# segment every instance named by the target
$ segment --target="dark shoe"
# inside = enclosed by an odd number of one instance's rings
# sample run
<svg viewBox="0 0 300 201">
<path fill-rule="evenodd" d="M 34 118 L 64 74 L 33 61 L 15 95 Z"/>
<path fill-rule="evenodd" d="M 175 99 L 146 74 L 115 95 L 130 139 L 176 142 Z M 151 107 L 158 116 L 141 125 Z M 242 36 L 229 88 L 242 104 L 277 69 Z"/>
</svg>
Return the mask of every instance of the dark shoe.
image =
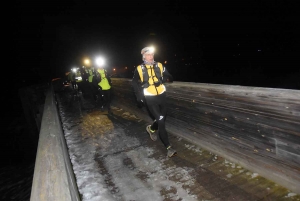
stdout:
<svg viewBox="0 0 300 201">
<path fill-rule="evenodd" d="M 151 125 L 148 125 L 146 128 L 146 130 L 150 136 L 151 140 L 156 141 L 157 139 L 157 135 L 155 130 L 153 130 L 155 131 L 151 130 Z"/>
<path fill-rule="evenodd" d="M 170 145 L 167 149 L 167 155 L 168 157 L 172 157 L 176 155 L 177 155 L 177 153 L 175 149 L 173 149 Z"/>
</svg>

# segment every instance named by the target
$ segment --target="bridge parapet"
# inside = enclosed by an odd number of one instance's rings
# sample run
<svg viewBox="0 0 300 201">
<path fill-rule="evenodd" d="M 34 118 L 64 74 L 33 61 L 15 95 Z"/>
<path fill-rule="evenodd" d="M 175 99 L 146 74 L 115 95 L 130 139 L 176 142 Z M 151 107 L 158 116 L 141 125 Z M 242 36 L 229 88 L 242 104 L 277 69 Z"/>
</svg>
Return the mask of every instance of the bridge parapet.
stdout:
<svg viewBox="0 0 300 201">
<path fill-rule="evenodd" d="M 67 148 L 57 107 L 55 97 L 53 86 L 48 90 L 44 106 L 44 110 L 42 119 L 36 158 L 33 181 L 30 200 L 33 201 L 48 201 L 52 200 L 69 201 L 75 201 L 80 200 L 76 182 Z"/>
<path fill-rule="evenodd" d="M 299 194 L 300 188 L 300 91 L 287 89 L 253 87 L 226 85 L 180 82 L 175 82 L 171 84 L 167 84 L 167 99 L 168 105 L 167 130 L 172 133 L 182 137 L 214 153 L 234 162 Z M 130 79 L 118 78 L 113 78 L 114 104 L 121 105 L 132 113 L 137 115 L 146 120 L 151 120 L 145 107 L 138 108 L 132 88 Z"/>
</svg>

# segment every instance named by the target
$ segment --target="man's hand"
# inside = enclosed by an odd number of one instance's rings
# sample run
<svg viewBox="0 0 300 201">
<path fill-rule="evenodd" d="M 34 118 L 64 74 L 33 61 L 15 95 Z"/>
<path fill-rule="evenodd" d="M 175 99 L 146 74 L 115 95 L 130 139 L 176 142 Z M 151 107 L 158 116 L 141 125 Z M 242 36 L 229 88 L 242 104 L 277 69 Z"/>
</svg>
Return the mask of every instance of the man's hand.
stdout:
<svg viewBox="0 0 300 201">
<path fill-rule="evenodd" d="M 137 95 L 136 99 L 139 104 L 143 104 L 144 102 L 144 98 L 142 94 L 137 94 Z"/>
<path fill-rule="evenodd" d="M 138 108 L 142 108 L 144 105 L 144 103 L 142 99 L 137 99 L 137 106 Z"/>
<path fill-rule="evenodd" d="M 143 103 L 143 98 L 139 97 L 137 98 L 137 102 L 142 103 Z"/>
</svg>

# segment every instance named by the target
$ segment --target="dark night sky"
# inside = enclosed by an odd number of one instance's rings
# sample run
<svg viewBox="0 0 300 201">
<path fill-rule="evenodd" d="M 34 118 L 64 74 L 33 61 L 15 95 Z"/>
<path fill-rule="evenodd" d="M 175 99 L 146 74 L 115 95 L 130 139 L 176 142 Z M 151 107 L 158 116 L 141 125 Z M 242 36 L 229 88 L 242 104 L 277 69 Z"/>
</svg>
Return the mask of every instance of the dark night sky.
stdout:
<svg viewBox="0 0 300 201">
<path fill-rule="evenodd" d="M 72 67 L 81 65 L 84 57 L 105 56 L 109 68 L 115 67 L 120 68 L 126 66 L 133 67 L 141 62 L 140 50 L 144 47 L 153 44 L 157 47 L 156 60 L 161 61 L 168 60 L 168 70 L 174 74 L 175 80 L 182 81 L 259 86 L 266 87 L 299 88 L 299 84 L 294 82 L 296 76 L 300 75 L 298 56 L 299 58 L 299 4 L 294 1 L 276 1 L 272 0 L 252 1 L 212 1 L 206 2 L 178 1 L 156 1 L 124 2 L 82 1 L 78 0 L 70 1 L 64 1 L 58 2 L 50 1 L 32 2 L 28 1 L 16 3 L 14 7 L 14 14 L 12 26 L 13 30 L 14 45 L 10 47 L 13 64 L 19 71 L 18 79 L 22 79 L 26 82 L 34 82 L 45 77 L 49 78 L 60 77 Z"/>
</svg>

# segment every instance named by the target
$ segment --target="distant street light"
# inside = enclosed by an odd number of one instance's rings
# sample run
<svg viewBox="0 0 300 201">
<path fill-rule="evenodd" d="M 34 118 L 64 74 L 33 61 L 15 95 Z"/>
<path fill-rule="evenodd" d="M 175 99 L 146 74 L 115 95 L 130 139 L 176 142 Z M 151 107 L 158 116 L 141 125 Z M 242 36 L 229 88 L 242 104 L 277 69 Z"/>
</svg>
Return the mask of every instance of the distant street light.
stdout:
<svg viewBox="0 0 300 201">
<path fill-rule="evenodd" d="M 89 66 L 90 64 L 90 60 L 89 59 L 85 59 L 84 62 L 85 65 Z"/>
</svg>

